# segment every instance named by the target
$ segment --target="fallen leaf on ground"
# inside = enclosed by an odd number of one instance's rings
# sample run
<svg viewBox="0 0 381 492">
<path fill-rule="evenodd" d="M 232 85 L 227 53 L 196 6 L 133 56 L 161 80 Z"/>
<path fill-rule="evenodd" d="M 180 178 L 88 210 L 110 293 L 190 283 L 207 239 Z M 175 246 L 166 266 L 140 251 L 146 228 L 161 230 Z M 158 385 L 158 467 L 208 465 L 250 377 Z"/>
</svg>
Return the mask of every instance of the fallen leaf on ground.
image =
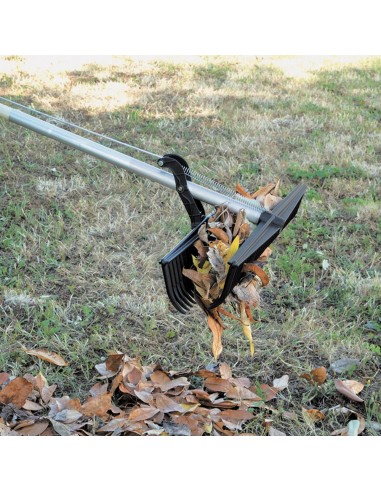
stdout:
<svg viewBox="0 0 381 492">
<path fill-rule="evenodd" d="M 82 413 L 74 409 L 64 409 L 56 414 L 54 418 L 57 421 L 64 422 L 62 423 L 69 424 L 74 422 L 77 420 L 82 417 Z"/>
<path fill-rule="evenodd" d="M 124 355 L 120 353 L 115 353 L 117 354 L 110 354 L 107 358 L 105 362 L 105 366 L 107 370 L 113 372 L 117 372 L 121 367 Z"/>
<path fill-rule="evenodd" d="M 353 401 L 361 402 L 365 401 L 356 395 L 352 388 L 354 386 L 350 380 L 348 385 L 348 381 L 335 380 L 334 382 L 336 387 L 337 391 Z M 357 389 L 359 388 L 355 386 L 356 390 Z M 360 389 L 358 392 L 361 391 Z"/>
<path fill-rule="evenodd" d="M 53 352 L 41 349 L 40 350 L 28 349 L 23 349 L 27 354 L 38 357 L 39 358 L 52 364 L 59 366 L 67 366 L 68 364 L 61 356 Z"/>
<path fill-rule="evenodd" d="M 17 408 L 21 408 L 25 403 L 27 398 L 33 390 L 33 385 L 23 377 L 17 377 L 9 382 L 0 392 L 0 403 L 7 404 L 11 403 L 17 407 Z"/>
<path fill-rule="evenodd" d="M 51 418 L 49 419 L 56 433 L 61 436 L 72 436 L 74 433 L 67 425 L 61 422 L 55 421 L 55 420 Z"/>
<path fill-rule="evenodd" d="M 43 407 L 37 403 L 29 400 L 26 400 L 25 404 L 21 407 L 25 410 L 34 411 L 38 411 L 43 409 Z"/>
<path fill-rule="evenodd" d="M 90 395 L 94 397 L 100 396 L 101 395 L 107 393 L 108 383 L 104 383 L 98 382 L 89 390 Z"/>
<path fill-rule="evenodd" d="M 317 409 L 308 409 L 302 408 L 302 415 L 305 421 L 309 424 L 318 422 L 325 419 L 326 417 L 324 413 Z"/>
<path fill-rule="evenodd" d="M 273 384 L 273 386 L 274 388 L 279 390 L 280 391 L 288 387 L 289 380 L 289 376 L 287 375 L 283 375 L 282 377 L 278 379 L 274 379 Z"/>
<path fill-rule="evenodd" d="M 151 407 L 144 407 L 146 408 L 141 407 L 141 408 L 134 409 L 129 415 L 129 420 L 132 421 L 137 421 L 148 420 L 150 419 L 158 413 L 160 412 L 160 409 Z"/>
<path fill-rule="evenodd" d="M 232 387 L 231 383 L 225 379 L 220 378 L 216 376 L 214 376 L 206 379 L 204 382 L 205 387 L 214 392 L 228 392 Z"/>
<path fill-rule="evenodd" d="M 276 398 L 276 396 L 279 390 L 276 388 L 268 386 L 270 385 L 265 384 L 261 384 L 260 387 L 261 390 L 264 394 L 264 401 L 266 402 L 272 399 Z"/>
<path fill-rule="evenodd" d="M 42 420 L 44 421 L 37 422 L 18 430 L 18 434 L 22 435 L 23 436 L 38 436 L 42 434 L 47 428 L 49 425 L 49 421 L 47 420 Z"/>
<path fill-rule="evenodd" d="M 271 436 L 285 436 L 287 435 L 283 432 L 279 430 L 274 427 L 271 426 L 268 431 L 268 435 Z"/>
<path fill-rule="evenodd" d="M 226 379 L 227 380 L 232 377 L 232 371 L 230 367 L 224 361 L 220 366 L 219 368 L 221 377 L 222 379 Z"/>
<path fill-rule="evenodd" d="M 0 385 L 4 384 L 9 378 L 11 376 L 7 373 L 3 372 L 1 373 L 0 374 Z"/>
<path fill-rule="evenodd" d="M 327 370 L 322 366 L 317 368 L 310 371 L 310 373 L 304 373 L 300 375 L 300 377 L 305 379 L 310 382 L 314 382 L 319 385 L 323 384 L 326 380 L 327 376 Z"/>
<path fill-rule="evenodd" d="M 111 393 L 106 393 L 98 396 L 89 398 L 81 407 L 79 411 L 85 415 L 90 417 L 97 416 L 102 418 L 106 416 L 108 411 L 111 410 L 112 406 L 111 397 L 112 397 Z"/>
</svg>

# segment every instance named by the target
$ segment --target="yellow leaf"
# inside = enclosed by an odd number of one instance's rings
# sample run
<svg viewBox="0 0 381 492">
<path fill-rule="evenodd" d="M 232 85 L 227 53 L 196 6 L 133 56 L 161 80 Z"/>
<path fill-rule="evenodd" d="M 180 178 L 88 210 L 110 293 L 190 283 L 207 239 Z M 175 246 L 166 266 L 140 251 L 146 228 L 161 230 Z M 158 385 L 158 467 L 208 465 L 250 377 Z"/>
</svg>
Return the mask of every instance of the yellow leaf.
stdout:
<svg viewBox="0 0 381 492">
<path fill-rule="evenodd" d="M 208 424 L 208 422 L 205 422 L 204 426 L 203 426 L 206 433 L 210 434 L 212 432 L 213 428 L 213 423 L 211 420 Z"/>
<path fill-rule="evenodd" d="M 226 262 L 230 261 L 230 260 L 238 250 L 239 248 L 239 236 L 236 236 L 232 243 L 227 251 L 226 256 Z"/>
<path fill-rule="evenodd" d="M 250 351 L 252 357 L 254 354 L 254 345 L 252 337 L 251 325 L 246 313 L 245 304 L 244 302 L 240 302 L 241 322 L 243 329 L 243 330 L 244 335 L 248 338 L 250 345 Z"/>
<path fill-rule="evenodd" d="M 192 257 L 193 264 L 196 268 L 198 273 L 204 274 L 209 273 L 211 269 L 211 265 L 209 261 L 205 261 L 204 264 L 203 268 L 199 266 L 199 261 L 193 254 Z"/>
<path fill-rule="evenodd" d="M 180 403 L 180 406 L 183 407 L 186 412 L 194 412 L 196 408 L 200 406 L 200 403 L 192 404 Z"/>
</svg>

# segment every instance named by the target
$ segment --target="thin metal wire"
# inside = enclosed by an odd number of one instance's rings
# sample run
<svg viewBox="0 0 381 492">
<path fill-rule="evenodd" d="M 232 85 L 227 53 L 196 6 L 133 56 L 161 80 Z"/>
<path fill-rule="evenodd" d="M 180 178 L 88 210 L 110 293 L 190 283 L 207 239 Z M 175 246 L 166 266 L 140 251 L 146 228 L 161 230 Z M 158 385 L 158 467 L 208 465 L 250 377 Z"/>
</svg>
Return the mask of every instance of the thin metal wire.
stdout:
<svg viewBox="0 0 381 492">
<path fill-rule="evenodd" d="M 9 99 L 0 96 L 0 100 L 2 100 L 27 110 L 34 113 L 45 117 L 49 119 L 72 127 L 88 133 L 101 138 L 135 150 L 146 154 L 151 156 L 155 158 L 160 158 L 162 156 L 140 148 L 126 143 L 113 138 L 93 131 L 70 122 L 65 120 L 65 119 L 53 116 L 40 111 Z"/>
<path fill-rule="evenodd" d="M 13 105 L 27 110 L 31 112 L 60 123 L 77 129 L 98 137 L 143 153 L 157 159 L 163 156 L 146 150 L 99 133 L 77 125 L 62 118 L 56 117 L 4 97 L 0 96 L 0 100 L 7 102 Z M 265 209 L 254 199 L 248 199 L 210 178 L 205 176 L 198 172 L 187 168 L 183 168 L 185 173 L 200 183 L 226 196 L 241 202 L 245 205 L 258 211 L 262 211 Z"/>
</svg>

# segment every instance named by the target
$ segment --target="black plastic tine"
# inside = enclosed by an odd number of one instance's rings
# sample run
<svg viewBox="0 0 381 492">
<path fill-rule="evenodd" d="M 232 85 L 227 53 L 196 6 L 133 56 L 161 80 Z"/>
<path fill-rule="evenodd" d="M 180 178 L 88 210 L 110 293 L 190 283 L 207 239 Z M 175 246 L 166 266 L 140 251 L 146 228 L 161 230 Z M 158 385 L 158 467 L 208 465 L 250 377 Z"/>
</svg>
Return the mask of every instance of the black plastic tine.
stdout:
<svg viewBox="0 0 381 492">
<path fill-rule="evenodd" d="M 195 302 L 193 295 L 194 289 L 192 282 L 184 276 L 182 272 L 184 267 L 185 266 L 186 266 L 188 269 L 190 265 L 185 265 L 185 264 L 184 259 L 184 254 L 177 256 L 176 261 L 178 265 L 178 269 L 180 273 L 179 278 L 179 282 L 181 286 L 183 293 L 184 296 L 186 297 L 192 307 Z M 189 280 L 189 282 L 186 281 Z"/>
<path fill-rule="evenodd" d="M 176 309 L 180 312 L 184 314 L 188 311 L 184 308 L 179 302 L 173 288 L 171 275 L 170 270 L 170 264 L 166 263 L 168 264 L 163 265 L 163 274 L 165 282 L 168 297 Z"/>
<path fill-rule="evenodd" d="M 189 310 L 190 306 L 188 305 L 189 301 L 187 302 L 185 301 L 180 289 L 178 279 L 179 281 L 179 274 L 176 270 L 176 265 L 175 267 L 174 262 L 170 262 L 168 265 L 171 277 L 173 294 L 177 300 L 178 304 L 180 304 L 185 311 Z"/>
<path fill-rule="evenodd" d="M 179 257 L 178 257 L 174 259 L 174 260 L 171 264 L 173 268 L 173 274 L 175 278 L 176 288 L 177 293 L 179 297 L 185 305 L 189 307 L 189 308 L 193 306 L 193 303 L 189 300 L 186 289 L 184 285 L 181 264 L 179 261 Z"/>
</svg>

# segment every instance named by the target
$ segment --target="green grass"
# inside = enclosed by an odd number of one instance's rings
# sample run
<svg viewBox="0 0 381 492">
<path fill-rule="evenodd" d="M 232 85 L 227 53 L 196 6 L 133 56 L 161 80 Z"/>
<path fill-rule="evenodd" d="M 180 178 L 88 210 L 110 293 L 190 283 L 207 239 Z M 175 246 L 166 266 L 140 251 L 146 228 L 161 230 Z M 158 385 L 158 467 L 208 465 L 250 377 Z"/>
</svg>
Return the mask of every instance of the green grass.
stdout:
<svg viewBox="0 0 381 492">
<path fill-rule="evenodd" d="M 302 180 L 309 188 L 298 215 L 275 242 L 269 264 L 271 284 L 262 291 L 262 303 L 253 332 L 257 352 L 250 358 L 248 345 L 240 327 L 234 323 L 224 333 L 221 360 L 233 366 L 235 375 L 247 376 L 255 383 L 268 383 L 285 373 L 290 376 L 290 387 L 272 404 L 273 410 L 259 406 L 247 431 L 264 434 L 263 418 L 274 418 L 274 426 L 291 435 L 327 435 L 344 424 L 328 409 L 341 403 L 364 414 L 368 421 L 380 421 L 381 280 L 380 275 L 380 156 L 380 102 L 381 58 L 372 58 L 349 64 L 324 66 L 298 78 L 285 73 L 276 58 L 244 61 L 207 56 L 201 63 L 144 62 L 118 57 L 113 65 L 91 64 L 57 69 L 28 73 L 23 57 L 2 58 L 1 90 L 3 95 L 62 116 L 83 126 L 158 153 L 177 152 L 185 156 L 193 168 L 230 187 L 239 181 L 251 191 L 281 176 L 284 194 Z M 183 316 L 174 310 L 167 299 L 158 261 L 189 231 L 188 219 L 175 193 L 9 123 L 0 120 L 0 369 L 17 375 L 42 371 L 51 384 L 58 383 L 60 393 L 83 397 L 96 379 L 95 365 L 112 349 L 139 356 L 147 363 L 159 360 L 166 368 L 179 369 L 186 366 L 196 370 L 211 362 L 211 335 L 203 315 L 196 309 Z M 364 382 L 364 404 L 350 402 L 335 391 L 332 371 L 326 384 L 319 388 L 312 387 L 298 375 L 315 367 L 329 364 L 345 356 L 361 361 L 348 378 Z M 69 366 L 59 369 L 24 353 L 22 347 L 50 349 L 68 359 Z M 312 427 L 303 420 L 302 407 L 326 409 L 328 418 Z M 283 419 L 283 410 L 296 412 L 297 420 Z"/>
</svg>

